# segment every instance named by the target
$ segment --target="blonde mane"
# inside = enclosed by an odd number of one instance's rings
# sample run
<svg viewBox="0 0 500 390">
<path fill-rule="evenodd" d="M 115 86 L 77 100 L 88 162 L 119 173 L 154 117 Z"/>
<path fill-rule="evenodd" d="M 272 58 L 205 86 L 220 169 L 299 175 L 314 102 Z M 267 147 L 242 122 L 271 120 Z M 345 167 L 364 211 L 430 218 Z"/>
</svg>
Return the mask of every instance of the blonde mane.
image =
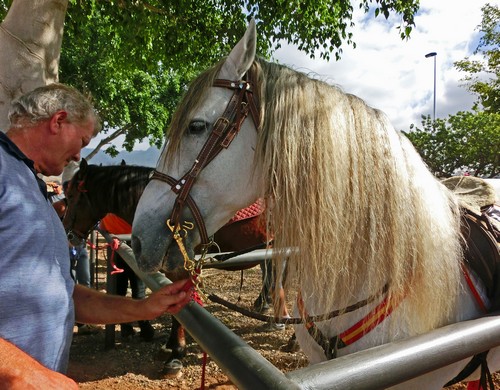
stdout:
<svg viewBox="0 0 500 390">
<path fill-rule="evenodd" d="M 296 280 L 320 301 L 324 312 L 351 304 L 360 290 L 378 292 L 385 284 L 389 284 L 389 297 L 397 299 L 404 294 L 407 320 L 414 325 L 413 333 L 421 333 L 449 321 L 459 288 L 461 250 L 459 238 L 459 210 L 455 198 L 429 172 L 409 141 L 394 130 L 383 113 L 368 106 L 362 100 L 339 89 L 283 66 L 257 59 L 254 65 L 259 72 L 262 127 L 259 132 L 259 146 L 256 153 L 256 169 L 262 169 L 265 177 L 264 197 L 273 201 L 268 223 L 275 236 L 275 248 L 298 247 L 300 253 L 292 254 L 288 263 L 294 275 L 287 280 Z M 170 130 L 169 159 L 175 155 L 190 112 L 200 104 L 193 96 L 203 97 L 203 88 L 209 88 L 219 68 L 219 64 L 194 82 L 176 114 Z"/>
</svg>

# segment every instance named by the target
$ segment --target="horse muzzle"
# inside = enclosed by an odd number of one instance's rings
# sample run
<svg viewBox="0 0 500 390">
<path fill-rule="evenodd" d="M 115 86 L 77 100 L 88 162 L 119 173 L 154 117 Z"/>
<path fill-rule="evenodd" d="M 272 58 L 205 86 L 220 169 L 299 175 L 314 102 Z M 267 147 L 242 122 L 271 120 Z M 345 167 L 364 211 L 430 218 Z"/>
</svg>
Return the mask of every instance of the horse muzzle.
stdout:
<svg viewBox="0 0 500 390">
<path fill-rule="evenodd" d="M 163 260 L 167 247 L 167 240 L 164 238 L 158 238 L 154 241 L 150 239 L 150 237 L 133 232 L 131 239 L 131 246 L 135 256 L 139 268 L 144 272 L 157 272 L 162 266 Z"/>
</svg>

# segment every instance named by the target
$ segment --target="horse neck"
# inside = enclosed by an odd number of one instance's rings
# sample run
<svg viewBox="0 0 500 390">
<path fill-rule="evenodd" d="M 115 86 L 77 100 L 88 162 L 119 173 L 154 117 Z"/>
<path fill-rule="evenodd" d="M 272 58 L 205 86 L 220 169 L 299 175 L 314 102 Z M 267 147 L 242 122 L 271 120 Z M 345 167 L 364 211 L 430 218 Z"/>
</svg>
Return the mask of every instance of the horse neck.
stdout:
<svg viewBox="0 0 500 390">
<path fill-rule="evenodd" d="M 140 190 L 134 189 L 135 185 L 128 186 L 127 184 L 118 185 L 112 180 L 102 180 L 102 182 L 88 183 L 88 194 L 90 203 L 94 209 L 95 215 L 102 219 L 106 214 L 111 213 L 115 214 L 129 223 L 132 224 L 135 211 L 139 198 Z"/>
</svg>

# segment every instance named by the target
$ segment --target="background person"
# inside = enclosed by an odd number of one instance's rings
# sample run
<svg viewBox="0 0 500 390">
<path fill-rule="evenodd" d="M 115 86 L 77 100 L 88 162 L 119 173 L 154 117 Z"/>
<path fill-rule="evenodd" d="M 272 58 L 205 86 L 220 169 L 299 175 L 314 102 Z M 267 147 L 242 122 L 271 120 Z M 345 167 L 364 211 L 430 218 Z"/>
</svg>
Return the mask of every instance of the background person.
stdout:
<svg viewBox="0 0 500 390">
<path fill-rule="evenodd" d="M 74 280 L 77 283 L 90 288 L 91 286 L 91 281 L 89 255 L 87 249 L 85 240 L 80 245 L 74 246 L 69 243 L 69 252 L 71 267 L 71 272 Z M 64 192 L 68 181 L 65 181 L 65 174 L 67 169 L 65 168 L 62 176 L 63 182 L 62 186 L 54 182 L 47 182 L 48 197 L 61 220 L 62 220 L 66 211 L 67 204 Z M 88 324 L 77 323 L 78 333 L 79 335 L 97 333 L 97 328 Z"/>
<path fill-rule="evenodd" d="M 91 288 L 91 280 L 89 258 L 86 242 L 82 240 L 82 243 L 76 246 L 69 244 L 69 251 L 73 277 L 77 283 Z M 66 206 L 67 206 L 64 189 L 69 181 L 65 181 L 62 186 L 52 182 L 47 182 L 48 197 L 56 211 L 60 219 L 62 220 L 66 211 Z M 64 173 L 63 175 L 63 181 L 64 179 Z"/>
<path fill-rule="evenodd" d="M 110 275 L 116 287 L 116 295 L 126 296 L 130 284 L 131 291 L 133 299 L 145 299 L 146 285 L 135 273 L 120 255 L 109 246 L 107 246 L 107 252 L 108 262 L 112 261 L 114 266 L 118 269 Z M 132 226 L 126 221 L 114 214 L 108 213 L 100 222 L 99 228 L 113 235 L 127 235 L 132 233 Z M 141 338 L 147 341 L 151 341 L 154 337 L 155 331 L 149 321 L 139 321 L 140 333 Z M 120 323 L 121 338 L 127 338 L 134 335 L 135 331 L 131 323 Z M 126 241 L 127 245 L 130 245 L 130 241 Z"/>
</svg>

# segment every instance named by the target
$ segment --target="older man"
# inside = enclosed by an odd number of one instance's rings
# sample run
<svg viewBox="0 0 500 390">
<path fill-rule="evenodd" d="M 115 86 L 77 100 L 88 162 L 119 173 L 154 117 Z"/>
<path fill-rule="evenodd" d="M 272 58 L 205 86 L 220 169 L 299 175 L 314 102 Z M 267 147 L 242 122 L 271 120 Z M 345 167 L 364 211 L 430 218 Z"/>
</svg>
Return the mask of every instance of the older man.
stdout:
<svg viewBox="0 0 500 390">
<path fill-rule="evenodd" d="M 65 231 L 47 196 L 46 184 L 36 175 L 60 175 L 68 162 L 80 160 L 80 151 L 99 130 L 99 120 L 91 104 L 76 90 L 60 83 L 38 88 L 13 102 L 9 115 L 11 126 L 5 135 L 0 131 L 0 241 L 1 245 L 0 270 L 0 384 L 10 389 L 35 389 L 77 388 L 76 384 L 64 375 L 68 362 L 74 322 L 107 324 L 152 319 L 166 312 L 175 314 L 191 298 L 182 290 L 185 280 L 166 286 L 140 301 L 118 296 L 107 295 L 74 283 L 70 275 L 70 262 Z"/>
</svg>

